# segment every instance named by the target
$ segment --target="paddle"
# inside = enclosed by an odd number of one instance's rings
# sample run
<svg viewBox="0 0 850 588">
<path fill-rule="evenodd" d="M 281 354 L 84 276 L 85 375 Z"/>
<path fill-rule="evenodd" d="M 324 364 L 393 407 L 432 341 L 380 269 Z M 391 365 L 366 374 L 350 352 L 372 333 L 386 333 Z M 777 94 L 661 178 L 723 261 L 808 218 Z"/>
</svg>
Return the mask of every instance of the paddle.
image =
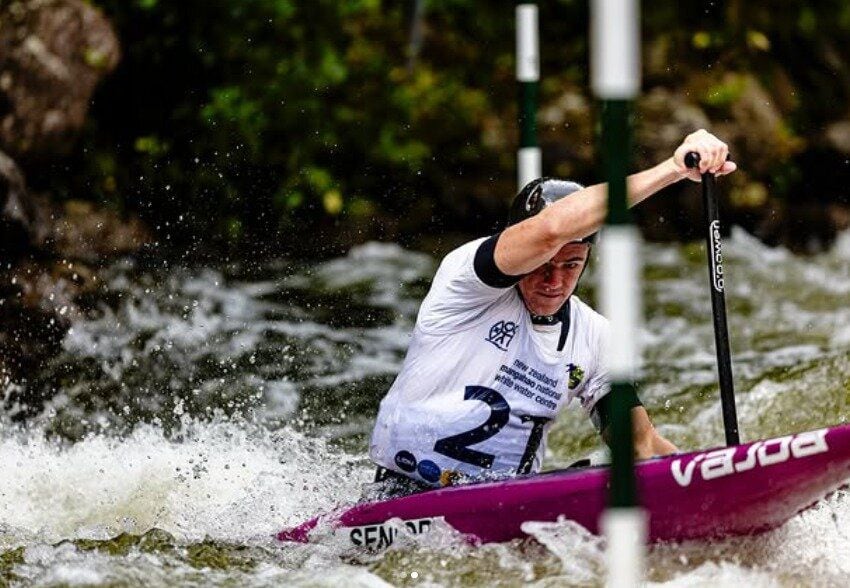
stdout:
<svg viewBox="0 0 850 588">
<path fill-rule="evenodd" d="M 733 383 L 733 379 L 726 314 L 719 214 L 717 198 L 715 191 L 716 179 L 712 172 L 701 173 L 707 246 L 707 253 L 718 369 L 723 419 L 727 446 L 740 444 Z M 685 158 L 685 163 L 688 168 L 697 169 L 701 158 L 697 152 L 689 152 Z"/>
</svg>

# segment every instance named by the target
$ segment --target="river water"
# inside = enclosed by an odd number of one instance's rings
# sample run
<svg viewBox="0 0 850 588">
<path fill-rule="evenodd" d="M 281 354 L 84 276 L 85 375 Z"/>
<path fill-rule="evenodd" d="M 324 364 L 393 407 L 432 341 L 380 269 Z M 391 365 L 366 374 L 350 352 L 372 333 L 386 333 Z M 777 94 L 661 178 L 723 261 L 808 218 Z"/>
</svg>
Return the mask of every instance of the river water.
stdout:
<svg viewBox="0 0 850 588">
<path fill-rule="evenodd" d="M 141 267 L 127 260 L 108 269 L 105 292 L 85 315 L 75 317 L 59 358 L 23 382 L 0 382 L 5 408 L 0 419 L 0 585 L 221 586 L 293 586 L 478 585 L 596 586 L 604 580 L 604 542 L 569 522 L 530 525 L 534 539 L 472 548 L 447 529 L 399 541 L 390 551 L 369 554 L 346 551 L 334 544 L 282 545 L 270 538 L 276 531 L 358 497 L 374 471 L 364 455 L 376 407 L 402 361 L 413 319 L 437 263 L 432 257 L 390 244 L 368 243 L 339 258 L 313 265 L 278 260 L 257 266 L 243 263 L 201 268 Z M 829 253 L 802 259 L 736 231 L 725 244 L 727 292 L 742 438 L 746 440 L 827 426 L 847 420 L 850 391 L 850 234 L 843 234 Z M 641 395 L 661 431 L 684 450 L 723 444 L 703 246 L 645 246 L 645 365 Z M 850 582 L 850 496 L 840 490 L 777 530 L 757 537 L 654 547 L 649 552 L 647 577 L 651 585 L 840 586 Z M 576 458 L 604 453 L 589 423 L 578 409 L 567 409 L 551 434 L 547 467 L 563 467 Z M 591 268 L 580 291 L 583 299 L 594 300 L 594 275 Z"/>
</svg>

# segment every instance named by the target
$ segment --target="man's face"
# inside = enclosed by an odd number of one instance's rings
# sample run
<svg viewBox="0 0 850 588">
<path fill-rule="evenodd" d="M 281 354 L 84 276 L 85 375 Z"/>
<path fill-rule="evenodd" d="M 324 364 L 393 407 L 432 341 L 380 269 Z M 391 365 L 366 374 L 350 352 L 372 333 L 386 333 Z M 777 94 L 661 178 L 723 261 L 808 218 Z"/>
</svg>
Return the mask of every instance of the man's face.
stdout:
<svg viewBox="0 0 850 588">
<path fill-rule="evenodd" d="M 548 262 L 523 278 L 518 285 L 521 292 L 525 305 L 532 314 L 546 316 L 554 314 L 564 303 L 573 292 L 584 268 L 589 254 L 590 245 L 586 243 L 571 243 L 562 247 L 556 255 Z"/>
</svg>

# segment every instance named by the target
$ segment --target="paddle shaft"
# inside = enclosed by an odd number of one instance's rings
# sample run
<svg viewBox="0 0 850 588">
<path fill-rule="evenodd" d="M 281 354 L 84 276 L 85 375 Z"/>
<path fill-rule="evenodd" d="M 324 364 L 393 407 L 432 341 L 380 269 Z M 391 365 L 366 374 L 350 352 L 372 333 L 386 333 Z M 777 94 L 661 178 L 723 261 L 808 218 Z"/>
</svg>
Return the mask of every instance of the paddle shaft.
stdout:
<svg viewBox="0 0 850 588">
<path fill-rule="evenodd" d="M 706 242 L 716 350 L 723 420 L 727 446 L 738 445 L 740 442 L 734 391 L 724 289 L 725 281 L 722 262 L 721 237 L 718 203 L 716 193 L 716 179 L 713 173 L 708 172 L 701 174 L 706 236 Z M 693 152 L 686 155 L 685 162 L 688 168 L 698 168 L 700 156 Z"/>
</svg>

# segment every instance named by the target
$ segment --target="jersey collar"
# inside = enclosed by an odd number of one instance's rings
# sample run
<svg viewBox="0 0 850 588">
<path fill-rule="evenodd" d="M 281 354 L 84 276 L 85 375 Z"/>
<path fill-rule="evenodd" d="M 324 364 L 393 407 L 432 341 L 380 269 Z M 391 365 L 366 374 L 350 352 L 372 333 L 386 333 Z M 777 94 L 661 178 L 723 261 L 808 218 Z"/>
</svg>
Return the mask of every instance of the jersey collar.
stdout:
<svg viewBox="0 0 850 588">
<path fill-rule="evenodd" d="M 535 315 L 530 313 L 530 317 L 532 324 L 539 325 L 545 325 L 549 326 L 561 323 L 561 331 L 557 350 L 561 351 L 563 348 L 570 330 L 570 298 L 568 298 L 561 308 L 553 314 L 547 316 Z"/>
</svg>

